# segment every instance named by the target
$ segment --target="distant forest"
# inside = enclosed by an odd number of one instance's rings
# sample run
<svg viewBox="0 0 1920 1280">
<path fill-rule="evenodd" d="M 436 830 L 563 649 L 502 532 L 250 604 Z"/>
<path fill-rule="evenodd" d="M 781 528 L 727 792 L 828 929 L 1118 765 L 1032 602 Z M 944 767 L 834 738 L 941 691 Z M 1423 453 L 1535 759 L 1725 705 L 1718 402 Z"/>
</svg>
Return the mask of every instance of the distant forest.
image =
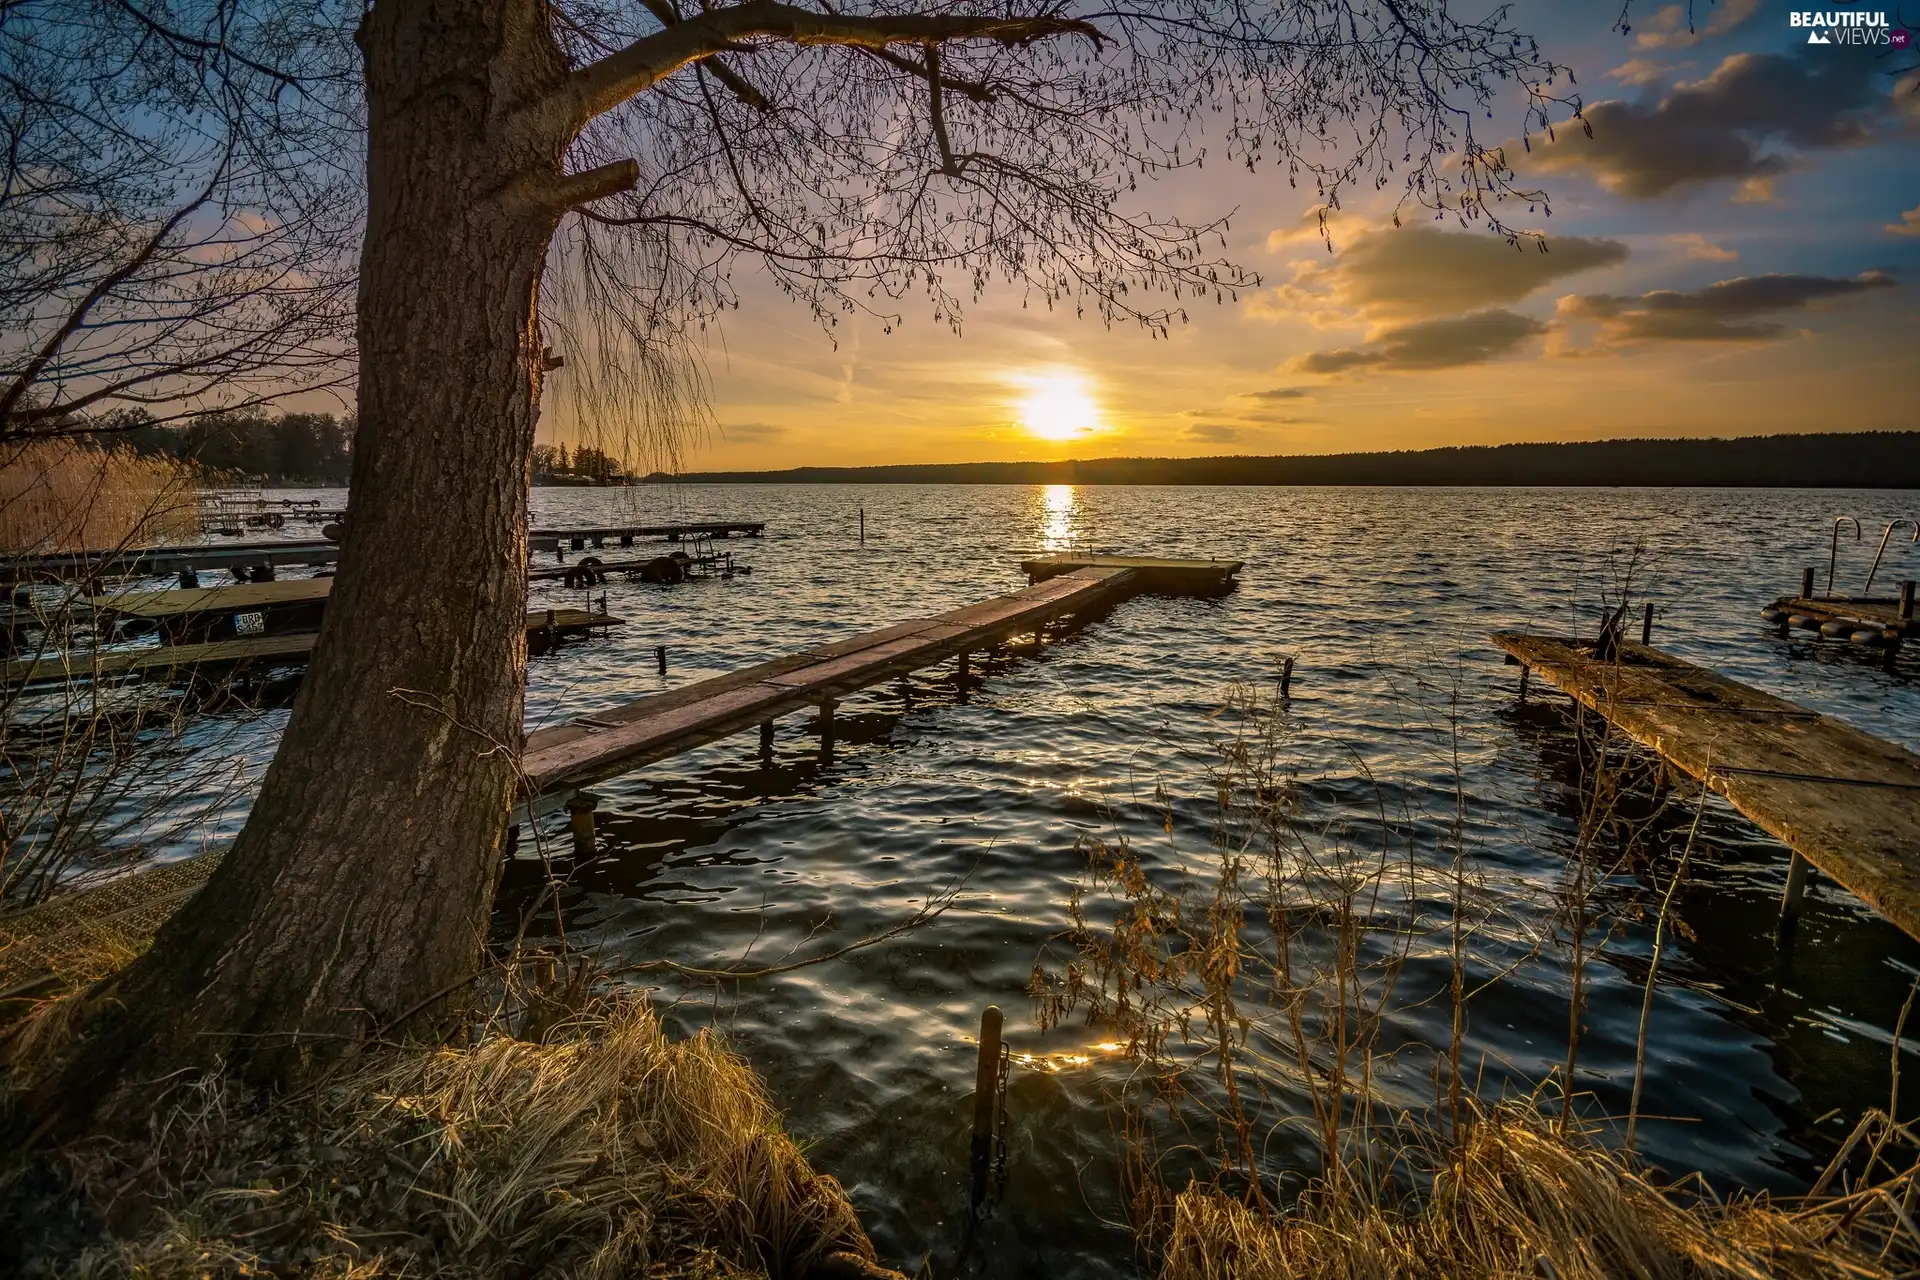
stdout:
<svg viewBox="0 0 1920 1280">
<path fill-rule="evenodd" d="M 345 484 L 349 479 L 354 418 L 325 414 L 213 414 L 178 425 L 158 425 L 140 416 L 121 415 L 107 423 L 108 441 L 142 455 L 163 457 L 198 465 L 210 471 L 268 483 L 305 484 Z"/>
<path fill-rule="evenodd" d="M 1920 488 L 1920 432 L 1872 432 L 1696 439 L 1632 439 L 1577 443 L 1455 447 L 1428 450 L 1308 456 L 1229 456 L 1198 458 L 1111 458 L 1079 461 L 905 465 L 848 468 L 810 467 L 761 472 L 654 473 L 649 483 L 829 483 L 1278 485 L 1585 486 Z"/>
</svg>

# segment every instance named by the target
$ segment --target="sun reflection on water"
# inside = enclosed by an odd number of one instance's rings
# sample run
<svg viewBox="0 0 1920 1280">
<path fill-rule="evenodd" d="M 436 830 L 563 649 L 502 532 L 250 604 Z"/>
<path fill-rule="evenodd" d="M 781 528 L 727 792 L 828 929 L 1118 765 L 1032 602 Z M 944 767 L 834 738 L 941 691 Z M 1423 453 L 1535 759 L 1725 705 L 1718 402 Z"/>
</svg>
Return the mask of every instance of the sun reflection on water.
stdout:
<svg viewBox="0 0 1920 1280">
<path fill-rule="evenodd" d="M 1053 484 L 1044 487 L 1041 498 L 1039 539 L 1044 549 L 1051 551 L 1071 550 L 1076 538 L 1078 521 L 1075 486 L 1068 484 Z"/>
</svg>

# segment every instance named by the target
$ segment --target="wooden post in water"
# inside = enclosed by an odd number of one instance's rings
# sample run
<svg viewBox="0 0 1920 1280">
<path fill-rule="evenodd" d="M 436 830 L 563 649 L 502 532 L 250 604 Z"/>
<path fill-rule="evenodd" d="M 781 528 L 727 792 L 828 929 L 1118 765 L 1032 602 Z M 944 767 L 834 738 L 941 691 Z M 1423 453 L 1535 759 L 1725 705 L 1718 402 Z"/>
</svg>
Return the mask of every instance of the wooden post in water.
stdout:
<svg viewBox="0 0 1920 1280">
<path fill-rule="evenodd" d="M 823 762 L 831 761 L 834 747 L 835 711 L 837 704 L 832 698 L 824 699 L 819 705 L 820 755 Z"/>
<path fill-rule="evenodd" d="M 962 651 L 957 658 L 955 679 L 957 683 L 963 686 L 968 681 L 970 674 L 970 653 Z"/>
<path fill-rule="evenodd" d="M 763 760 L 770 760 L 773 754 L 775 730 L 774 723 L 771 719 L 761 723 L 759 735 L 759 746 L 760 754 Z"/>
<path fill-rule="evenodd" d="M 574 855 L 577 859 L 590 857 L 595 849 L 596 811 L 600 797 L 593 792 L 581 791 L 568 798 L 566 805 Z"/>
<path fill-rule="evenodd" d="M 864 528 L 864 507 L 859 508 L 859 543 L 864 546 L 865 537 Z"/>
<path fill-rule="evenodd" d="M 1295 664 L 1294 656 L 1288 656 L 1283 661 L 1280 679 L 1280 695 L 1283 700 L 1290 699 L 1290 684 Z"/>
<path fill-rule="evenodd" d="M 655 654 L 657 673 L 662 676 L 667 675 L 667 664 L 666 647 L 662 644 L 655 646 Z"/>
<path fill-rule="evenodd" d="M 1520 678 L 1518 700 L 1523 704 L 1527 701 L 1530 672 L 1530 667 L 1522 663 Z"/>
<path fill-rule="evenodd" d="M 1002 1015 L 997 1006 L 989 1005 L 982 1014 L 978 1052 L 971 1152 L 971 1204 L 976 1215 L 980 1212 L 986 1200 L 992 1168 L 1000 1066 Z"/>
<path fill-rule="evenodd" d="M 1812 599 L 1814 590 L 1815 567 L 1808 566 L 1803 569 L 1800 592 L 1800 599 Z"/>
<path fill-rule="evenodd" d="M 1643 603 L 1643 611 L 1641 633 L 1641 646 L 1650 646 L 1654 614 L 1654 606 L 1650 600 Z"/>
<path fill-rule="evenodd" d="M 1783 941 L 1790 938 L 1799 917 L 1807 884 L 1813 865 L 1797 851 L 1791 857 L 1785 888 L 1781 902 L 1780 913 L 1776 936 Z"/>
</svg>

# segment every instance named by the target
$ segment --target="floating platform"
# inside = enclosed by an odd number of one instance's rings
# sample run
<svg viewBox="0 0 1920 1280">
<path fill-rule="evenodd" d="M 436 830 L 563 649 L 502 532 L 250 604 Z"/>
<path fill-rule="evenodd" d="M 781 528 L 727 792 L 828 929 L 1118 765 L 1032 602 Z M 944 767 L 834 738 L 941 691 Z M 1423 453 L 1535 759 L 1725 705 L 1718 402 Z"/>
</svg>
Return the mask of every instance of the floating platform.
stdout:
<svg viewBox="0 0 1920 1280">
<path fill-rule="evenodd" d="M 561 551 L 565 549 L 581 550 L 587 547 L 602 548 L 611 539 L 623 547 L 630 547 L 639 538 L 663 538 L 671 543 L 703 537 L 724 539 L 736 535 L 755 537 L 762 536 L 766 522 L 749 522 L 717 522 L 632 526 L 604 526 L 561 529 L 550 528 L 530 530 L 528 541 L 529 552 Z"/>
<path fill-rule="evenodd" d="M 1244 566 L 1242 561 L 1201 560 L 1099 555 L 1058 554 L 1023 561 L 1020 566 L 1031 582 L 1040 582 L 1058 576 L 1090 569 L 1121 569 L 1131 574 L 1127 585 L 1136 592 L 1205 596 L 1224 594 L 1232 590 L 1236 576 Z"/>
<path fill-rule="evenodd" d="M 0 560 L 0 583 L 87 581 L 115 578 L 172 576 L 188 569 L 196 572 L 251 568 L 263 565 L 281 567 L 330 565 L 338 561 L 340 549 L 334 542 L 290 540 L 219 546 L 182 546 L 86 551 Z"/>
<path fill-rule="evenodd" d="M 18 687 L 125 678 L 151 678 L 214 674 L 242 669 L 300 665 L 306 663 L 319 636 L 315 631 L 247 636 L 199 643 L 166 644 L 138 649 L 65 651 L 9 662 L 0 672 L 0 686 Z M 624 620 L 604 612 L 567 609 L 529 611 L 526 616 L 529 652 L 544 653 L 560 640 L 591 633 L 595 629 L 620 625 Z"/>
<path fill-rule="evenodd" d="M 1826 638 L 1886 650 L 1889 660 L 1901 650 L 1906 641 L 1920 635 L 1914 615 L 1914 598 L 1909 587 L 1898 597 L 1784 596 L 1760 612 L 1762 619 L 1775 627 L 1782 636 L 1801 629 Z"/>
<path fill-rule="evenodd" d="M 1495 633 L 1491 639 L 1527 672 L 1535 672 L 1692 777 L 1702 780 L 1746 817 L 1794 851 L 1782 916 L 1787 923 L 1797 914 L 1809 864 L 1840 883 L 1909 935 L 1920 939 L 1920 756 L 1834 719 L 1643 645 L 1622 643 L 1617 661 L 1595 658 L 1590 646 L 1516 633 Z"/>
</svg>

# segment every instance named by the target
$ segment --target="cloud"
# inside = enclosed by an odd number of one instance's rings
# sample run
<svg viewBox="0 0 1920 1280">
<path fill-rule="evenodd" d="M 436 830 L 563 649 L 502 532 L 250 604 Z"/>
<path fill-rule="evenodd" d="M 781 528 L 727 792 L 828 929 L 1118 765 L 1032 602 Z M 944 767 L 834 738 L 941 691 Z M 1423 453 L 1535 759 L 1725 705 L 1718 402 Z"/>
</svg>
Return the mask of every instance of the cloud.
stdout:
<svg viewBox="0 0 1920 1280">
<path fill-rule="evenodd" d="M 1887 106 L 1888 97 L 1876 69 L 1846 51 L 1828 48 L 1815 57 L 1744 52 L 1727 58 L 1704 80 L 1680 85 L 1656 102 L 1612 100 L 1590 106 L 1584 113 L 1593 133 L 1560 129 L 1557 141 L 1532 148 L 1531 163 L 1544 172 L 1587 173 L 1609 191 L 1634 199 L 1652 199 L 1688 185 L 1728 180 L 1749 184 L 1747 194 L 1771 198 L 1764 182 L 1794 166 L 1794 156 L 1769 149 L 1776 140 L 1804 150 L 1844 148 L 1864 141 Z"/>
<path fill-rule="evenodd" d="M 1449 314 L 1518 300 L 1559 278 L 1625 261 L 1629 250 L 1618 241 L 1558 236 L 1542 242 L 1524 240 L 1517 246 L 1489 233 L 1411 226 L 1370 230 L 1357 237 L 1329 263 L 1304 263 L 1290 284 L 1280 287 L 1277 301 L 1317 316 L 1322 322 L 1349 323 L 1354 313 L 1377 321 Z"/>
<path fill-rule="evenodd" d="M 1192 424 L 1182 433 L 1184 438 L 1214 443 L 1231 443 L 1239 440 L 1242 434 L 1239 428 L 1222 424 Z"/>
<path fill-rule="evenodd" d="M 1913 237 L 1920 237 L 1920 205 L 1901 213 L 1899 222 L 1886 225 L 1885 230 L 1897 235 Z"/>
<path fill-rule="evenodd" d="M 1665 77 L 1674 69 L 1649 59 L 1636 57 L 1608 72 L 1606 77 L 1631 85 L 1644 85 Z"/>
<path fill-rule="evenodd" d="M 784 436 L 788 432 L 785 426 L 757 422 L 721 425 L 721 433 L 729 444 L 756 444 L 772 442 Z"/>
<path fill-rule="evenodd" d="M 1288 369 L 1303 373 L 1335 375 L 1368 368 L 1390 371 L 1428 370 L 1483 363 L 1515 351 L 1529 338 L 1546 331 L 1546 326 L 1537 320 L 1501 308 L 1459 316 L 1418 321 L 1388 329 L 1363 348 L 1342 348 L 1305 354 L 1289 362 Z"/>
<path fill-rule="evenodd" d="M 1696 26 L 1692 21 L 1693 2 L 1685 4 L 1670 4 L 1656 11 L 1640 28 L 1636 37 L 1637 46 L 1646 48 L 1684 47 L 1700 40 L 1722 34 L 1742 24 L 1759 9 L 1759 0 L 1722 0 L 1714 9 L 1703 26 Z"/>
<path fill-rule="evenodd" d="M 1767 341 L 1786 335 L 1786 326 L 1767 317 L 1783 312 L 1802 311 L 1818 303 L 1894 286 L 1895 280 L 1885 272 L 1869 271 L 1853 277 L 1829 277 L 1787 274 L 1771 274 L 1725 280 L 1694 291 L 1659 290 L 1634 297 L 1611 295 L 1569 295 L 1559 300 L 1558 311 L 1563 320 L 1599 322 L 1602 345 L 1658 341 Z"/>
<path fill-rule="evenodd" d="M 1739 255 L 1736 250 L 1711 243 L 1701 234 L 1696 232 L 1676 235 L 1669 237 L 1670 242 L 1683 251 L 1685 257 L 1689 259 L 1718 262 L 1729 262 L 1737 260 Z"/>
<path fill-rule="evenodd" d="M 1268 250 L 1277 252 L 1290 245 L 1304 243 L 1309 241 L 1322 242 L 1338 215 L 1325 204 L 1319 204 L 1311 207 L 1293 224 L 1275 229 L 1269 233 L 1266 242 Z"/>
<path fill-rule="evenodd" d="M 1311 398 L 1311 393 L 1307 388 L 1293 387 L 1280 387 L 1260 391 L 1241 393 L 1240 398 L 1268 401 L 1278 401 Z"/>
</svg>

